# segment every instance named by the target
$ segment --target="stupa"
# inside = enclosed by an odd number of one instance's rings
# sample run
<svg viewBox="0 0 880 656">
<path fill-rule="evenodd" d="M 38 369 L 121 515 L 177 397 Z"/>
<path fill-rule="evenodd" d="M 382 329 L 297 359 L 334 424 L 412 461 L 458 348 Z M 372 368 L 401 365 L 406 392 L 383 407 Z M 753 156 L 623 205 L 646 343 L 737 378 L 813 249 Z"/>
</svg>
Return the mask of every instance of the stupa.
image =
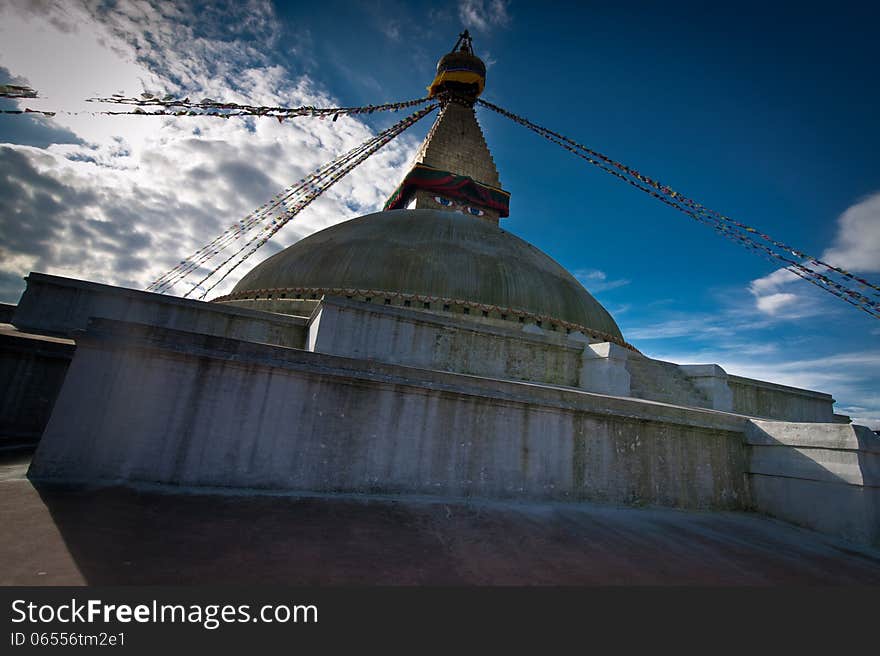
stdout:
<svg viewBox="0 0 880 656">
<path fill-rule="evenodd" d="M 834 413 L 831 395 L 730 375 L 717 365 L 678 365 L 648 358 L 627 342 L 610 313 L 568 272 L 548 255 L 502 228 L 510 202 L 473 109 L 485 83 L 485 68 L 464 34 L 452 52 L 441 58 L 431 89 L 442 108 L 410 168 L 382 211 L 345 221 L 309 236 L 258 264 L 225 296 L 204 302 L 33 273 L 11 320 L 22 340 L 63 335 L 70 360 L 29 472 L 33 480 L 330 493 L 421 495 L 474 498 L 655 504 L 690 509 L 755 510 L 862 543 L 880 544 L 879 444 L 871 432 Z"/>
<path fill-rule="evenodd" d="M 568 333 L 574 331 L 624 346 L 622 334 L 611 316 L 570 273 L 543 252 L 501 228 L 498 222 L 509 214 L 509 193 L 501 188 L 499 175 L 474 111 L 474 102 L 485 86 L 485 65 L 473 52 L 470 38 L 465 32 L 451 52 L 440 60 L 430 93 L 444 98 L 441 110 L 403 180 L 387 201 L 384 211 L 346 221 L 312 235 L 262 262 L 241 279 L 230 294 L 216 301 L 252 308 L 308 316 L 320 297 L 330 294 L 373 303 L 422 309 L 452 318 L 463 315 L 489 319 L 496 323 L 516 322 Z"/>
</svg>

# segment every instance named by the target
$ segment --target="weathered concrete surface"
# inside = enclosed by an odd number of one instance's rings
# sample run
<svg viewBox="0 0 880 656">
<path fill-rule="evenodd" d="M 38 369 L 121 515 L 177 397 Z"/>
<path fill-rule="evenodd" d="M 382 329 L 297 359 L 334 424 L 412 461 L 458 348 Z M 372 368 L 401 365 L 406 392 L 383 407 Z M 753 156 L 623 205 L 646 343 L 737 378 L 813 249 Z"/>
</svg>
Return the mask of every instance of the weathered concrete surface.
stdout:
<svg viewBox="0 0 880 656">
<path fill-rule="evenodd" d="M 692 407 L 711 408 L 712 404 L 676 364 L 646 357 L 634 352 L 625 362 L 631 381 L 631 396 L 639 398 Z"/>
<path fill-rule="evenodd" d="M 705 364 L 701 365 L 678 365 L 679 370 L 682 371 L 708 401 L 708 408 L 729 412 L 734 410 L 733 394 L 728 383 L 727 373 L 720 366 L 713 364 Z"/>
<path fill-rule="evenodd" d="M 513 380 L 522 380 L 578 387 L 585 344 L 567 339 L 565 333 L 546 332 L 536 328 L 537 334 L 528 333 L 519 328 L 502 327 L 455 319 L 409 309 L 351 301 L 337 297 L 325 297 L 309 326 L 308 349 L 317 352 L 379 361 L 416 367 Z"/>
<path fill-rule="evenodd" d="M 798 421 L 833 421 L 832 399 L 829 395 L 727 375 L 716 365 L 681 366 L 644 357 L 639 354 L 616 349 L 603 360 L 575 339 L 580 333 L 567 334 L 530 323 L 524 325 L 499 319 L 493 309 L 488 318 L 446 314 L 438 306 L 429 311 L 352 301 L 342 298 L 302 299 L 278 297 L 209 303 L 53 276 L 34 272 L 28 276 L 28 286 L 12 318 L 19 329 L 48 334 L 66 335 L 72 330 L 83 329 L 91 316 L 141 323 L 224 337 L 297 348 L 308 348 L 306 318 L 297 315 L 332 306 L 333 321 L 325 321 L 319 351 L 476 375 L 579 387 L 600 393 L 634 397 L 673 404 L 737 412 L 751 416 Z M 237 306 L 249 304 L 267 312 Z"/>
<path fill-rule="evenodd" d="M 295 316 L 307 318 L 311 316 L 320 302 L 318 294 L 309 294 L 309 298 L 296 298 L 294 294 L 283 292 L 276 294 L 270 292 L 265 296 L 254 295 L 258 298 L 247 298 L 217 302 L 218 304 L 265 312 Z"/>
<path fill-rule="evenodd" d="M 758 421 L 750 421 L 745 436 L 750 446 L 749 471 L 753 502 L 757 509 L 785 520 L 861 543 L 880 545 L 880 439 L 866 427 L 855 425 Z"/>
<path fill-rule="evenodd" d="M 631 380 L 630 394 L 634 397 L 693 407 L 703 407 L 753 417 L 785 421 L 830 423 L 836 421 L 833 409 L 834 399 L 828 394 L 728 374 L 716 364 L 682 365 L 649 358 L 633 352 L 625 361 Z"/>
<path fill-rule="evenodd" d="M 72 331 L 84 329 L 90 317 L 98 317 L 129 321 L 206 334 L 299 348 L 303 348 L 305 335 L 305 321 L 301 318 L 267 313 L 211 303 L 32 272 L 26 277 L 27 287 L 15 311 L 12 322 L 18 329 L 65 336 Z"/>
<path fill-rule="evenodd" d="M 10 323 L 16 307 L 14 304 L 0 303 L 0 324 L 6 324 Z"/>
<path fill-rule="evenodd" d="M 323 491 L 410 493 L 497 498 L 601 500 L 698 508 L 738 508 L 747 506 L 742 428 L 746 419 L 720 413 L 586 393 L 569 389 L 510 382 L 364 361 L 104 320 L 93 320 L 90 333 L 77 336 L 77 353 L 34 461 L 30 475 L 40 479 L 103 481 L 144 481 L 192 485 Z"/>
<path fill-rule="evenodd" d="M 26 461 L 0 463 L 0 512 L 5 526 L 0 536 L 0 585 L 233 584 L 366 585 L 880 585 L 880 552 L 843 544 L 831 538 L 751 513 L 699 512 L 577 504 L 478 502 L 377 497 L 205 495 L 158 492 L 154 489 L 34 488 L 23 477 Z"/>
<path fill-rule="evenodd" d="M 0 324 L 0 448 L 34 444 L 38 441 L 48 421 L 56 398 L 61 387 L 75 348 L 73 340 L 24 333 L 7 324 Z"/>
<path fill-rule="evenodd" d="M 631 386 L 631 377 L 626 367 L 626 362 L 630 354 L 629 350 L 612 343 L 605 342 L 594 344 L 584 344 L 580 377 L 578 384 L 580 388 L 588 391 L 617 396 L 630 396 Z"/>
<path fill-rule="evenodd" d="M 813 422 L 830 423 L 835 421 L 833 408 L 834 400 L 829 394 L 781 385 L 769 382 L 728 375 L 728 383 L 733 395 L 733 412 L 759 418 L 798 422 Z"/>
</svg>

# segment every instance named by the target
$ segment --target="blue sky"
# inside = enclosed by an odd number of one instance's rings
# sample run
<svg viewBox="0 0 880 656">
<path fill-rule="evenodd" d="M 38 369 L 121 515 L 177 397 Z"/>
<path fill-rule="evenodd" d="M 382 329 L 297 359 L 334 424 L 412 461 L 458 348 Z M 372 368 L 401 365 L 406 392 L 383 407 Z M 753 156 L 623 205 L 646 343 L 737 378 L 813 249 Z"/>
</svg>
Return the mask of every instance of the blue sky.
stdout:
<svg viewBox="0 0 880 656">
<path fill-rule="evenodd" d="M 137 2 L 22 5 L 0 7 L 0 76 L 33 84 L 46 98 L 32 107 L 80 109 L 86 95 L 151 90 L 269 104 L 362 104 L 421 97 L 439 56 L 450 48 L 463 25 L 472 31 L 477 52 L 489 63 L 486 98 L 626 163 L 716 209 L 806 251 L 880 281 L 880 186 L 876 26 L 880 12 L 863 3 L 800 6 L 766 3 L 625 3 L 538 3 L 463 0 L 443 3 L 378 2 L 155 4 Z M 512 204 L 504 227 L 538 246 L 573 272 L 611 310 L 627 338 L 648 355 L 678 362 L 717 362 L 733 373 L 827 391 L 838 399 L 838 410 L 880 427 L 880 322 L 799 280 L 792 281 L 769 263 L 505 119 L 482 110 L 478 114 Z M 0 116 L 0 179 L 11 202 L 1 234 L 0 300 L 15 302 L 22 287 L 21 276 L 33 269 L 139 287 L 311 167 L 358 143 L 394 117 L 325 122 L 219 121 L 60 116 L 54 121 Z M 377 209 L 405 170 L 427 121 L 335 188 L 267 245 L 266 256 L 321 227 Z"/>
</svg>

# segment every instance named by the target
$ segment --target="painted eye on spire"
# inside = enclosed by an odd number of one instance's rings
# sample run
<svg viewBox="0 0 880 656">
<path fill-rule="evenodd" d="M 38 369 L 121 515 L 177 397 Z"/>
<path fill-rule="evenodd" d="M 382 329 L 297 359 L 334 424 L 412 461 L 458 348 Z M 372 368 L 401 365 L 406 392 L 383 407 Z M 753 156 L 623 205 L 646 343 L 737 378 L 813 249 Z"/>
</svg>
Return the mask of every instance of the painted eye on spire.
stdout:
<svg viewBox="0 0 880 656">
<path fill-rule="evenodd" d="M 475 207 L 469 206 L 466 208 L 468 213 L 474 216 L 483 216 L 485 215 L 485 211 Z"/>
<path fill-rule="evenodd" d="M 439 196 L 434 196 L 434 200 L 439 204 L 446 207 L 450 207 L 454 204 L 453 201 L 447 198 Z"/>
</svg>

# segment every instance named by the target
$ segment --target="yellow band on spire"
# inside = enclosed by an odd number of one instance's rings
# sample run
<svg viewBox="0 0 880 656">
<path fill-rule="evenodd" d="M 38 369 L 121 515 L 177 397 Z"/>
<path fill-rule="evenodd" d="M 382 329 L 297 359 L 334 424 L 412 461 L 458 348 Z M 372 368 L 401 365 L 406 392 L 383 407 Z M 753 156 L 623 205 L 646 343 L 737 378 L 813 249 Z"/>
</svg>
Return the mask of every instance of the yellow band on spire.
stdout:
<svg viewBox="0 0 880 656">
<path fill-rule="evenodd" d="M 447 82 L 452 82 L 468 84 L 476 84 L 478 89 L 477 96 L 483 92 L 485 83 L 485 77 L 476 72 L 463 70 L 448 70 L 439 72 L 431 84 L 428 88 L 429 96 L 434 97 L 441 89 L 443 84 Z"/>
</svg>

